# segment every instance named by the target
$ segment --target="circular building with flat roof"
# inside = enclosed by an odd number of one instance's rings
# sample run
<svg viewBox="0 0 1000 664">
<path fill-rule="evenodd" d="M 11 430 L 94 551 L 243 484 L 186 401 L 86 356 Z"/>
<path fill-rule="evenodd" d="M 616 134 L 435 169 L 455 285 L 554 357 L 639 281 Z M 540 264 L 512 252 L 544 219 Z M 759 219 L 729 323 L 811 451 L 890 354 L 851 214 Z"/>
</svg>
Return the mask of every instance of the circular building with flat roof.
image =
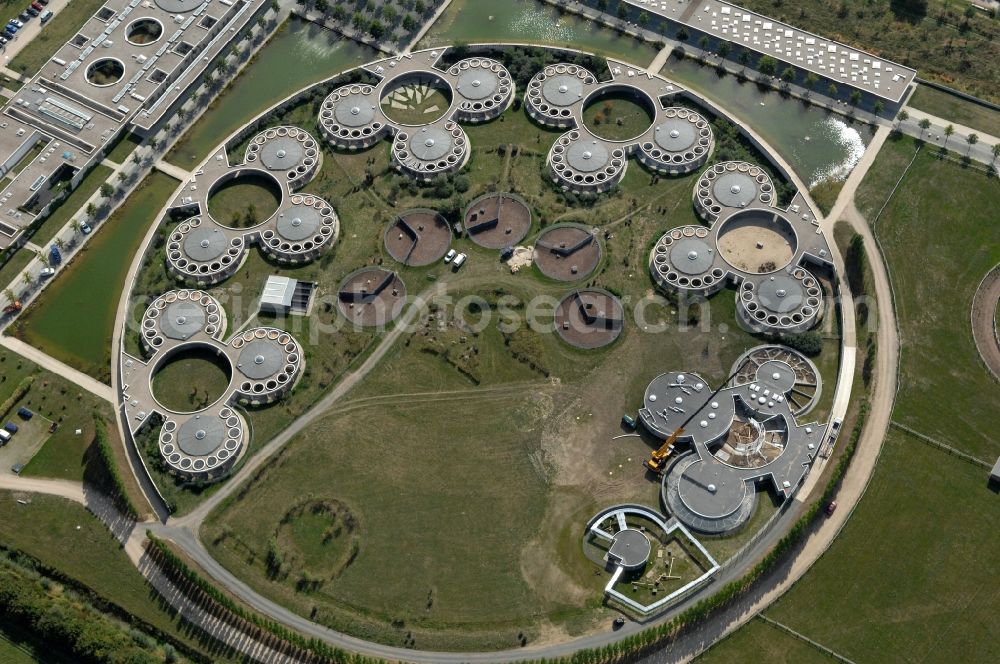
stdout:
<svg viewBox="0 0 1000 664">
<path fill-rule="evenodd" d="M 339 88 L 326 97 L 319 112 L 319 127 L 325 139 L 338 149 L 357 150 L 366 149 L 376 144 L 390 129 L 386 119 L 380 108 L 379 100 L 374 87 L 369 85 L 351 84 Z"/>
<path fill-rule="evenodd" d="M 515 245 L 526 236 L 531 226 L 532 216 L 530 208 L 524 200 L 517 196 L 507 193 L 490 193 L 475 199 L 466 209 L 464 217 L 464 228 L 470 239 L 479 246 L 491 249 L 501 249 Z"/>
<path fill-rule="evenodd" d="M 233 361 L 237 383 L 237 397 L 241 403 L 260 405 L 270 403 L 282 397 L 291 390 L 301 373 L 303 362 L 303 355 L 300 345 L 290 334 L 275 328 L 260 327 L 248 330 L 231 340 L 230 347 L 234 353 Z"/>
<path fill-rule="evenodd" d="M 803 268 L 795 268 L 752 279 L 747 279 L 741 284 L 737 298 L 737 319 L 751 331 L 775 333 L 786 332 L 803 332 L 813 327 L 822 315 L 824 307 L 824 300 L 821 287 L 815 277 Z"/>
<path fill-rule="evenodd" d="M 281 208 L 260 234 L 259 242 L 264 253 L 273 260 L 290 264 L 299 264 L 309 262 L 316 259 L 336 242 L 339 234 L 339 218 L 331 205 L 319 197 L 307 194 L 295 194 L 290 197 L 288 204 Z"/>
<path fill-rule="evenodd" d="M 576 224 L 558 224 L 545 229 L 535 240 L 533 262 L 545 276 L 561 281 L 575 281 L 586 277 L 592 273 L 600 263 L 602 250 L 594 229 Z"/>
<path fill-rule="evenodd" d="M 662 500 L 671 514 L 687 526 L 700 532 L 713 535 L 723 535 L 735 532 L 745 525 L 753 513 L 756 503 L 756 491 L 724 464 L 703 462 L 695 452 L 689 452 L 676 460 L 664 477 L 661 486 Z"/>
<path fill-rule="evenodd" d="M 464 131 L 456 122 L 447 121 L 442 123 L 417 127 L 409 127 L 398 132 L 394 138 L 392 154 L 398 168 L 405 173 L 417 179 L 427 181 L 439 175 L 455 172 L 464 166 L 469 157 L 469 143 Z"/>
<path fill-rule="evenodd" d="M 677 175 L 687 173 L 701 167 L 709 158 L 714 147 L 714 137 L 709 123 L 699 114 L 688 109 L 671 107 L 663 111 L 663 120 L 651 128 L 640 140 L 638 159 L 647 167 L 662 174 Z"/>
<path fill-rule="evenodd" d="M 433 210 L 423 209 L 416 209 L 406 211 L 397 216 L 387 227 L 383 239 L 386 250 L 394 260 L 408 266 L 421 266 L 430 264 L 439 260 L 446 254 L 452 239 L 451 228 L 443 216 Z"/>
<path fill-rule="evenodd" d="M 725 208 L 734 209 L 741 209 L 752 205 L 768 207 L 773 206 L 776 200 L 774 187 L 767 173 L 761 167 L 745 162 L 723 162 L 715 164 L 704 172 L 695 187 L 693 196 L 696 210 L 706 221 L 715 222 L 720 218 Z"/>
<path fill-rule="evenodd" d="M 263 131 L 253 138 L 247 148 L 244 159 L 246 164 L 259 164 L 272 173 L 283 173 L 285 182 L 292 189 L 298 189 L 306 184 L 315 176 L 322 164 L 322 153 L 316 140 L 306 131 L 293 126 L 280 126 Z"/>
<path fill-rule="evenodd" d="M 338 309 L 345 318 L 357 326 L 369 327 L 386 325 L 398 317 L 405 303 L 406 295 L 405 285 L 396 272 L 380 267 L 371 267 L 358 270 L 348 275 L 338 287 Z"/>
<path fill-rule="evenodd" d="M 659 238 L 651 251 L 649 262 L 650 273 L 657 285 L 669 290 L 686 290 L 708 296 L 723 288 L 726 282 L 726 271 L 717 262 L 717 253 L 710 237 L 709 229 L 699 226 L 684 226 L 672 229 Z"/>
<path fill-rule="evenodd" d="M 562 63 L 546 67 L 529 81 L 525 99 L 525 106 L 529 116 L 543 125 L 560 128 L 572 127 L 576 123 L 571 106 L 582 102 L 587 92 L 597 85 L 597 79 L 590 71 L 577 65 Z"/>
<path fill-rule="evenodd" d="M 595 349 L 611 344 L 620 336 L 624 323 L 624 309 L 617 297 L 606 291 L 598 289 L 580 289 L 567 294 L 558 304 L 554 313 L 554 323 L 557 334 L 565 341 L 575 347 L 583 349 Z"/>
<path fill-rule="evenodd" d="M 453 84 L 453 89 L 458 101 L 456 117 L 459 121 L 474 123 L 489 121 L 501 115 L 512 104 L 514 97 L 515 85 L 508 71 L 501 63 L 489 58 L 473 57 L 458 62 L 449 69 L 449 74 L 456 78 Z"/>
<path fill-rule="evenodd" d="M 245 451 L 247 435 L 246 423 L 237 411 L 227 406 L 216 409 L 211 408 L 185 415 L 172 415 L 164 421 L 159 438 L 159 450 L 164 461 L 172 473 L 192 481 L 212 481 L 220 478 L 229 472 Z"/>
<path fill-rule="evenodd" d="M 579 193 L 598 193 L 608 190 L 618 183 L 624 175 L 627 164 L 626 154 L 623 148 L 578 130 L 572 130 L 560 137 L 550 149 L 547 160 L 550 172 L 554 182 L 564 189 Z"/>
<path fill-rule="evenodd" d="M 182 289 L 168 292 L 154 300 L 145 311 L 141 324 L 141 338 L 144 348 L 149 352 L 155 352 L 164 345 L 190 341 L 200 335 L 215 339 L 223 333 L 226 326 L 225 313 L 218 300 L 203 291 Z"/>
<path fill-rule="evenodd" d="M 166 253 L 168 271 L 178 278 L 204 286 L 216 284 L 224 280 L 236 272 L 245 260 L 247 248 L 242 231 L 223 227 L 210 220 L 204 223 L 202 218 L 196 217 L 179 224 L 168 238 Z"/>
</svg>

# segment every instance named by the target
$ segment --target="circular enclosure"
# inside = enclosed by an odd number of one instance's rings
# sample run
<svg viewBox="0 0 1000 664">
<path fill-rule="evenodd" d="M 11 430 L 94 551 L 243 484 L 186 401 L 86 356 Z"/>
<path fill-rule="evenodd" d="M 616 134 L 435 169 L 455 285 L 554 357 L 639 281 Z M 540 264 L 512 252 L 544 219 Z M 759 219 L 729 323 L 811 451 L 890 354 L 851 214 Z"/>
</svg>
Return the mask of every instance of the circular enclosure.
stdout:
<svg viewBox="0 0 1000 664">
<path fill-rule="evenodd" d="M 208 212 L 221 225 L 231 228 L 250 228 L 266 221 L 278 210 L 283 194 L 281 186 L 275 178 L 266 172 L 254 170 L 242 170 L 222 177 L 211 186 L 208 199 Z"/>
<path fill-rule="evenodd" d="M 163 25 L 156 19 L 149 17 L 144 17 L 132 21 L 128 26 L 125 33 L 126 40 L 133 45 L 142 46 L 154 43 L 161 39 L 163 32 Z"/>
<path fill-rule="evenodd" d="M 453 93 L 450 84 L 442 77 L 431 72 L 421 72 L 402 75 L 388 83 L 384 88 L 380 104 L 383 114 L 394 123 L 409 126 L 422 125 L 432 123 L 444 116 L 452 104 Z"/>
<path fill-rule="evenodd" d="M 87 67 L 85 76 L 87 81 L 91 84 L 98 87 L 105 87 L 113 85 L 120 81 L 124 75 L 124 64 L 119 60 L 115 58 L 100 58 Z"/>
<path fill-rule="evenodd" d="M 587 277 L 600 263 L 602 253 L 600 244 L 594 232 L 586 227 L 574 224 L 563 224 L 550 227 L 540 234 L 535 243 L 534 254 L 534 262 L 543 274 L 550 278 L 562 281 L 573 281 Z"/>
<path fill-rule="evenodd" d="M 791 223 L 781 215 L 771 210 L 751 209 L 733 214 L 725 221 L 718 234 L 717 246 L 722 257 L 731 265 L 737 269 L 748 273 L 769 273 L 786 267 L 794 257 L 797 246 L 797 238 Z"/>
<path fill-rule="evenodd" d="M 500 249 L 516 245 L 527 235 L 531 225 L 531 212 L 526 202 L 519 198 L 507 193 L 494 193 L 478 198 L 469 205 L 464 216 L 464 227 L 471 240 L 480 246 L 492 249 Z"/>
<path fill-rule="evenodd" d="M 446 220 L 434 210 L 410 210 L 399 215 L 387 228 L 384 237 L 384 244 L 387 251 L 395 260 L 409 266 L 420 266 L 427 265 L 441 259 L 447 251 L 451 242 L 451 230 Z"/>
<path fill-rule="evenodd" d="M 625 141 L 636 138 L 646 132 L 652 125 L 656 114 L 656 110 L 652 100 L 643 92 L 630 86 L 609 86 L 599 90 L 589 97 L 584 104 L 583 115 L 585 125 L 595 136 L 612 141 Z"/>
<path fill-rule="evenodd" d="M 232 378 L 232 366 L 226 355 L 214 348 L 204 345 L 189 345 L 169 354 L 156 366 L 151 375 L 151 394 L 165 408 L 176 413 L 193 413 L 204 409 L 217 401 L 226 394 Z"/>
<path fill-rule="evenodd" d="M 381 327 L 391 322 L 401 313 L 406 297 L 405 284 L 395 272 L 377 267 L 372 267 L 359 270 L 347 276 L 338 287 L 338 309 L 344 317 L 357 326 L 366 327 Z"/>
<path fill-rule="evenodd" d="M 597 289 L 576 290 L 564 297 L 557 306 L 554 315 L 554 322 L 557 332 L 561 338 L 572 346 L 583 349 L 592 349 L 606 346 L 616 340 L 621 333 L 624 321 L 624 312 L 621 302 L 611 293 Z"/>
</svg>

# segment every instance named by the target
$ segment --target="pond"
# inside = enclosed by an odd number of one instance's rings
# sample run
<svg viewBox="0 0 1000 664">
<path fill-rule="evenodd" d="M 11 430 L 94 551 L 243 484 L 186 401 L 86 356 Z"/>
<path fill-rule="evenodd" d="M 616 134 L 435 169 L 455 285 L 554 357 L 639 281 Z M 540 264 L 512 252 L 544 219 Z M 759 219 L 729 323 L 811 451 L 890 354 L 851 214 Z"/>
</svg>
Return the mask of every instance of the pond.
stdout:
<svg viewBox="0 0 1000 664">
<path fill-rule="evenodd" d="M 307 21 L 293 18 L 288 21 L 258 53 L 256 57 L 226 89 L 206 112 L 180 139 L 167 156 L 169 162 L 186 169 L 193 169 L 228 135 L 275 103 L 312 82 L 319 81 L 377 58 L 377 51 Z"/>
<path fill-rule="evenodd" d="M 797 99 L 783 97 L 775 90 L 762 91 L 753 81 L 741 82 L 733 75 L 719 76 L 713 66 L 703 66 L 691 59 L 680 59 L 672 56 L 659 73 L 711 99 L 736 118 L 745 121 L 779 153 L 811 188 L 825 180 L 844 180 L 861 158 L 872 137 L 872 130 L 868 125 L 858 122 L 849 124 L 844 117 L 813 106 L 807 106 Z"/>
<path fill-rule="evenodd" d="M 419 44 L 419 49 L 457 42 L 471 43 L 486 42 L 518 42 L 569 47 L 613 57 L 644 67 L 650 63 L 659 51 L 654 46 L 641 42 L 571 13 L 562 13 L 555 7 L 536 0 L 454 0 Z"/>
</svg>

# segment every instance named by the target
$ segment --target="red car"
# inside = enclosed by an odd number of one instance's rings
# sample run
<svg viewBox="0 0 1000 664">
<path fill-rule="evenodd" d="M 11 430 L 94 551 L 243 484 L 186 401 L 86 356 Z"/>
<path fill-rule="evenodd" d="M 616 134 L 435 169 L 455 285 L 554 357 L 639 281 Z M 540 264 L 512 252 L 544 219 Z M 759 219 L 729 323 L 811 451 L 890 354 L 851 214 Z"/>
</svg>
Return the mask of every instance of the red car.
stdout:
<svg viewBox="0 0 1000 664">
<path fill-rule="evenodd" d="M 836 501 L 830 501 L 825 508 L 825 512 L 828 517 L 833 515 L 836 510 L 838 505 Z"/>
<path fill-rule="evenodd" d="M 37 1 L 31 3 L 31 7 L 40 12 L 44 9 L 44 5 Z"/>
</svg>

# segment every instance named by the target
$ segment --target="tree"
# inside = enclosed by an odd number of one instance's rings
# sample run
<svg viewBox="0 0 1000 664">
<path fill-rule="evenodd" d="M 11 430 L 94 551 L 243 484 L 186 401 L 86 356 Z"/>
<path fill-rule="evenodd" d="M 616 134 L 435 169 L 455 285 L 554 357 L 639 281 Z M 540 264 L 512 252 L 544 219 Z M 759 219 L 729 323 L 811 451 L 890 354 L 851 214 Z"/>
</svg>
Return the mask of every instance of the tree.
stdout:
<svg viewBox="0 0 1000 664">
<path fill-rule="evenodd" d="M 905 122 L 909 119 L 909 112 L 904 109 L 899 112 L 898 117 L 898 126 Z"/>
<path fill-rule="evenodd" d="M 740 52 L 738 58 L 739 63 L 745 67 L 749 64 L 751 56 L 749 50 L 743 48 Z"/>
<path fill-rule="evenodd" d="M 931 126 L 929 119 L 923 117 L 918 124 L 921 130 L 921 138 L 922 140 L 924 132 Z"/>
<path fill-rule="evenodd" d="M 948 141 L 955 131 L 954 127 L 951 123 L 945 127 L 944 132 L 946 138 L 945 142 L 945 146 L 947 146 Z"/>
<path fill-rule="evenodd" d="M 819 80 L 819 78 L 814 72 L 810 72 L 806 75 L 804 83 L 807 88 L 812 89 Z"/>
<path fill-rule="evenodd" d="M 382 14 L 386 21 L 391 24 L 395 24 L 399 18 L 399 12 L 394 6 L 390 5 L 384 8 Z"/>
<path fill-rule="evenodd" d="M 154 150 L 158 147 L 159 143 L 158 139 L 154 137 L 150 137 L 148 140 L 148 144 L 150 148 Z"/>
<path fill-rule="evenodd" d="M 623 2 L 619 1 L 617 8 L 617 15 L 620 20 L 624 20 L 628 14 L 628 8 Z"/>
<path fill-rule="evenodd" d="M 414 18 L 409 14 L 404 16 L 402 22 L 402 26 L 407 32 L 411 32 L 416 29 L 418 24 Z"/>
<path fill-rule="evenodd" d="M 86 207 L 85 212 L 89 219 L 94 219 L 97 213 L 97 209 L 95 205 L 91 201 Z"/>
<path fill-rule="evenodd" d="M 414 6 L 414 10 L 420 14 L 423 14 L 427 11 L 427 7 L 424 0 L 416 0 Z"/>
<path fill-rule="evenodd" d="M 352 16 L 352 24 L 356 29 L 361 30 L 363 26 L 367 23 L 365 16 L 359 11 L 355 11 Z"/>
<path fill-rule="evenodd" d="M 596 6 L 599 11 L 603 12 L 607 10 L 608 4 L 608 0 L 598 0 Z"/>
<path fill-rule="evenodd" d="M 643 26 L 647 25 L 650 19 L 649 14 L 644 11 L 639 14 L 638 21 Z"/>
<path fill-rule="evenodd" d="M 732 49 L 732 43 L 728 41 L 724 41 L 719 44 L 718 52 L 721 58 L 725 59 L 731 53 Z"/>
<path fill-rule="evenodd" d="M 830 97 L 835 99 L 838 94 L 838 90 L 837 86 L 833 83 L 831 83 L 828 88 L 827 92 Z"/>
<path fill-rule="evenodd" d="M 967 136 L 966 141 L 969 146 L 967 153 L 967 157 L 971 152 L 972 147 L 978 142 L 979 138 L 978 134 L 974 133 L 971 133 Z"/>
<path fill-rule="evenodd" d="M 703 50 L 707 50 L 709 45 L 710 41 L 709 37 L 707 35 L 703 35 L 698 42 L 699 47 Z"/>
<path fill-rule="evenodd" d="M 8 302 L 13 303 L 17 298 L 13 290 L 8 287 L 3 292 L 4 296 Z"/>
<path fill-rule="evenodd" d="M 29 272 L 25 271 L 22 276 L 22 280 L 25 285 L 29 287 L 32 286 L 35 280 L 34 276 Z"/>
<path fill-rule="evenodd" d="M 790 84 L 795 79 L 796 75 L 795 68 L 790 66 L 782 70 L 781 76 L 782 80 Z"/>
<path fill-rule="evenodd" d="M 343 6 L 337 3 L 332 10 L 332 16 L 336 21 L 341 22 L 347 17 L 347 13 Z"/>
<path fill-rule="evenodd" d="M 884 108 L 884 103 L 880 100 L 876 100 L 874 104 L 873 109 L 876 116 L 883 112 Z"/>
<path fill-rule="evenodd" d="M 998 158 L 1000 158 L 1000 143 L 996 143 L 992 147 L 993 162 L 995 163 Z"/>
<path fill-rule="evenodd" d="M 368 31 L 371 36 L 376 39 L 380 39 L 385 33 L 385 28 L 381 22 L 377 19 L 371 21 L 369 25 Z"/>
<path fill-rule="evenodd" d="M 75 234 L 79 234 L 81 231 L 81 224 L 79 220 L 73 219 L 71 222 L 71 227 Z"/>
<path fill-rule="evenodd" d="M 317 10 L 322 13 L 325 14 L 329 8 L 328 0 L 316 0 L 314 5 Z"/>
<path fill-rule="evenodd" d="M 114 192 L 114 189 L 112 185 L 104 181 L 100 186 L 99 190 L 100 196 L 104 198 L 108 198 L 112 196 Z"/>
<path fill-rule="evenodd" d="M 849 99 L 852 106 L 857 107 L 861 103 L 862 97 L 861 92 L 857 90 L 853 90 L 849 95 Z"/>
<path fill-rule="evenodd" d="M 771 56 L 764 55 L 759 59 L 757 67 L 761 73 L 767 76 L 772 76 L 775 74 L 777 66 L 777 61 Z"/>
<path fill-rule="evenodd" d="M 127 176 L 125 172 L 120 170 L 119 172 L 118 170 L 117 176 L 116 176 L 119 181 L 120 182 L 124 183 L 127 178 Z"/>
</svg>

